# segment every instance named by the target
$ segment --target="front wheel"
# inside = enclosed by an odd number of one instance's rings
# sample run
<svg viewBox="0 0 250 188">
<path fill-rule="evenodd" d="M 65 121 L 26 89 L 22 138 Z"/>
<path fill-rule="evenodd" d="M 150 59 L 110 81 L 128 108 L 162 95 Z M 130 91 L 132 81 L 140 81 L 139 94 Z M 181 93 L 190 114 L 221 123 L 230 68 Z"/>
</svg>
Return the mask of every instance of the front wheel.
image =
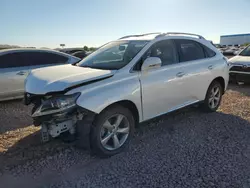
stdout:
<svg viewBox="0 0 250 188">
<path fill-rule="evenodd" d="M 208 112 L 213 112 L 217 110 L 220 104 L 222 97 L 223 90 L 221 84 L 219 82 L 215 81 L 211 83 L 207 91 L 206 97 L 203 104 L 203 109 Z"/>
<path fill-rule="evenodd" d="M 108 108 L 98 115 L 97 119 L 94 121 L 93 126 L 91 132 L 91 146 L 94 153 L 103 156 L 111 156 L 116 154 L 122 151 L 128 144 L 133 132 L 135 122 L 132 113 L 128 109 L 123 107 L 119 105 L 117 105 Z"/>
</svg>

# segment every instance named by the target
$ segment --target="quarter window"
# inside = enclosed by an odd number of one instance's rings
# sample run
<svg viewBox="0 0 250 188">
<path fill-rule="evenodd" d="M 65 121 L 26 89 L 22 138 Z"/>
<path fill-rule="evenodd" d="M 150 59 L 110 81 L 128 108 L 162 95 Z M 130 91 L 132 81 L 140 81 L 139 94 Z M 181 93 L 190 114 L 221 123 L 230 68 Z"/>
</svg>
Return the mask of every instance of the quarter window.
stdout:
<svg viewBox="0 0 250 188">
<path fill-rule="evenodd" d="M 214 57 L 216 54 L 214 51 L 207 47 L 203 45 L 204 50 L 206 54 L 206 56 L 207 58 Z"/>
<path fill-rule="evenodd" d="M 179 39 L 175 40 L 176 43 L 179 51 L 180 57 L 180 62 L 190 61 L 194 60 L 198 60 L 201 59 L 206 58 L 206 56 L 202 47 L 200 44 L 194 41 L 190 40 L 188 40 Z"/>
</svg>

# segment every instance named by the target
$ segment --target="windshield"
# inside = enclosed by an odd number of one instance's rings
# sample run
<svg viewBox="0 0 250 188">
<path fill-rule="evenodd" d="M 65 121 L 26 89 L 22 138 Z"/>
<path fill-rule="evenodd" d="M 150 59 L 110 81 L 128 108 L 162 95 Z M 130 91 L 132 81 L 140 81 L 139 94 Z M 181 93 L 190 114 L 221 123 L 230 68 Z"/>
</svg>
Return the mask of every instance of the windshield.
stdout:
<svg viewBox="0 0 250 188">
<path fill-rule="evenodd" d="M 250 46 L 249 46 L 245 48 L 239 55 L 242 56 L 250 56 Z"/>
<path fill-rule="evenodd" d="M 77 64 L 77 66 L 95 68 L 99 69 L 112 70 L 117 70 L 123 67 L 129 63 L 141 50 L 148 42 L 149 41 L 115 41 L 107 44 L 103 46 L 96 51 L 91 54 Z"/>
</svg>

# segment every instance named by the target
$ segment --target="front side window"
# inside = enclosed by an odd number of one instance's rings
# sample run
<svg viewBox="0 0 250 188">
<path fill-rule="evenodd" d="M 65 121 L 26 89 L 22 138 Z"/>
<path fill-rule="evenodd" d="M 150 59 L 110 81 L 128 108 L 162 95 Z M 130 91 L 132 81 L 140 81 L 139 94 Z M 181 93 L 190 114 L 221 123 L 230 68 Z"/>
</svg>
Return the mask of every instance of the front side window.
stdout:
<svg viewBox="0 0 250 188">
<path fill-rule="evenodd" d="M 162 62 L 162 66 L 169 65 L 179 62 L 178 61 L 177 55 L 174 43 L 173 44 L 172 40 L 166 40 L 158 42 L 151 47 L 146 54 L 146 57 L 144 59 L 148 57 L 156 57 L 160 58 Z"/>
<path fill-rule="evenodd" d="M 176 39 L 175 41 L 177 45 L 180 55 L 180 62 L 190 61 L 202 59 L 206 58 L 204 51 L 201 45 L 200 46 L 197 42 L 190 40 L 180 39 Z"/>
<path fill-rule="evenodd" d="M 39 52 L 38 51 L 37 56 L 41 56 L 39 57 L 43 59 L 39 62 L 42 64 L 62 64 L 67 63 L 69 59 L 66 57 L 65 56 L 53 53 L 45 52 Z"/>
<path fill-rule="evenodd" d="M 110 70 L 117 70 L 123 67 L 129 63 L 142 49 L 148 42 L 149 41 L 115 41 L 107 44 L 97 50 L 78 63 L 77 66 L 83 67 L 87 67 L 99 69 Z"/>
<path fill-rule="evenodd" d="M 242 56 L 250 56 L 250 46 L 249 46 L 245 48 L 239 55 Z"/>
<path fill-rule="evenodd" d="M 30 63 L 29 64 L 28 66 L 34 66 L 50 64 L 62 64 L 67 62 L 68 60 L 68 58 L 64 56 L 48 52 L 25 52 L 26 61 Z"/>
</svg>

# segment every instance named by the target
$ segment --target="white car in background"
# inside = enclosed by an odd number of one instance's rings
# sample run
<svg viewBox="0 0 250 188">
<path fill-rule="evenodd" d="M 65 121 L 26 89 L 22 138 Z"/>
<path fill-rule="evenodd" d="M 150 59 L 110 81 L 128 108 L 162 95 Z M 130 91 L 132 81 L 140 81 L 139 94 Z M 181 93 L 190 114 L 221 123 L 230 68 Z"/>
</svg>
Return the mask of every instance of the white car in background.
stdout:
<svg viewBox="0 0 250 188">
<path fill-rule="evenodd" d="M 34 125 L 42 127 L 42 141 L 48 141 L 50 137 L 56 137 L 67 131 L 70 135 L 77 135 L 77 144 L 89 148 L 96 154 L 108 156 L 121 152 L 128 143 L 131 138 L 136 124 L 189 105 L 201 103 L 203 109 L 209 112 L 215 112 L 220 104 L 222 96 L 227 87 L 229 77 L 227 60 L 211 43 L 199 35 L 183 33 L 153 33 L 147 34 L 126 36 L 105 45 L 85 58 L 79 64 L 45 68 L 33 71 L 27 78 L 25 87 L 26 91 L 25 100 L 27 105 L 33 103 L 32 116 L 34 120 Z"/>
<path fill-rule="evenodd" d="M 250 82 L 250 45 L 248 46 L 236 56 L 230 59 L 229 58 L 230 66 L 230 71 L 229 69 L 230 77 L 230 81 L 235 82 Z"/>
<path fill-rule="evenodd" d="M 43 67 L 59 65 L 77 63 L 80 59 L 67 54 L 52 50 L 32 49 L 26 49 L 19 48 L 17 49 L 0 50 L 0 101 L 23 98 L 24 88 L 24 82 L 26 78 L 30 71 L 39 68 Z M 39 88 L 39 85 L 35 86 Z"/>
<path fill-rule="evenodd" d="M 225 55 L 234 55 L 237 50 L 238 52 L 238 48 L 234 47 L 230 47 L 226 49 L 223 51 L 224 56 Z"/>
</svg>

